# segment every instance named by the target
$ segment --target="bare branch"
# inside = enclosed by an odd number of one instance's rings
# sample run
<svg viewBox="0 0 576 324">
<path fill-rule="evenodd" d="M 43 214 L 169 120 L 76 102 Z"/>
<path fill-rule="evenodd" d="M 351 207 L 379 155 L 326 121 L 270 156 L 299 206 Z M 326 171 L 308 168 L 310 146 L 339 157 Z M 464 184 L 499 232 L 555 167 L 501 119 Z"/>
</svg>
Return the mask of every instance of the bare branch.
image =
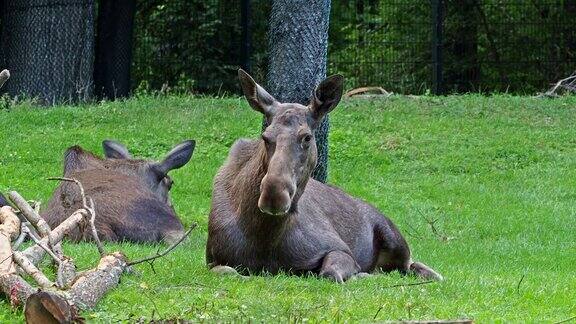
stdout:
<svg viewBox="0 0 576 324">
<path fill-rule="evenodd" d="M 24 231 L 22 230 L 26 227 L 26 223 L 24 223 L 21 225 L 21 229 L 19 237 L 16 239 L 12 245 L 12 249 L 14 250 L 18 250 L 18 249 L 22 243 L 23 243 L 27 236 L 28 235 L 26 231 Z"/>
<path fill-rule="evenodd" d="M 570 91 L 574 91 L 574 83 L 576 80 L 576 71 L 575 73 L 568 77 L 560 80 L 550 89 L 545 93 L 541 95 L 551 97 L 556 97 L 558 96 L 557 92 L 558 88 L 562 88 L 566 89 Z"/>
<path fill-rule="evenodd" d="M 91 207 L 88 210 L 91 215 L 89 222 L 92 235 L 94 241 L 97 246 L 97 248 L 101 257 L 105 256 L 106 252 L 100 239 L 99 238 L 95 225 L 95 219 L 96 215 L 95 211 L 94 202 L 90 197 L 90 203 Z"/>
<path fill-rule="evenodd" d="M 126 265 L 131 266 L 145 262 L 152 262 L 156 259 L 164 256 L 171 252 L 174 248 L 175 248 L 183 241 L 187 238 L 192 231 L 197 225 L 196 223 L 195 223 L 191 225 L 191 226 L 185 234 L 177 241 L 167 248 L 167 249 L 160 253 L 159 252 L 155 255 L 144 258 L 136 261 L 128 262 Z"/>
<path fill-rule="evenodd" d="M 45 237 L 49 235 L 51 230 L 49 225 L 46 222 L 28 203 L 17 191 L 12 191 L 8 193 L 9 198 L 18 208 L 21 212 L 24 217 L 36 228 L 41 237 Z"/>
<path fill-rule="evenodd" d="M 90 198 L 88 204 L 88 199 L 85 193 L 84 187 L 80 181 L 74 178 L 58 177 L 52 177 L 47 180 L 57 180 L 61 181 L 74 182 L 78 186 L 82 200 L 83 208 L 87 210 L 90 215 L 89 222 L 90 226 L 91 234 L 101 257 L 105 256 L 106 252 L 102 243 L 97 233 L 95 225 L 95 217 L 96 217 L 94 201 Z"/>
<path fill-rule="evenodd" d="M 3 86 L 6 81 L 10 78 L 10 74 L 8 70 L 4 69 L 6 70 L 1 71 L 0 74 L 0 89 Z"/>
<path fill-rule="evenodd" d="M 74 322 L 82 318 L 77 316 L 80 309 L 93 308 L 100 299 L 111 289 L 117 286 L 121 276 L 127 268 L 126 259 L 122 253 L 118 252 L 102 256 L 97 266 L 78 275 L 73 260 L 63 255 L 59 256 L 48 244 L 50 242 L 58 244 L 69 231 L 76 230 L 81 221 L 90 221 L 93 225 L 95 217 L 93 200 L 85 208 L 77 210 L 52 231 L 40 238 L 35 234 L 34 225 L 41 223 L 41 218 L 34 218 L 39 213 L 29 213 L 28 209 L 24 214 L 28 214 L 31 224 L 23 224 L 11 206 L 0 207 L 0 292 L 6 296 L 14 307 L 25 304 L 25 316 L 27 321 L 42 322 L 52 319 L 59 321 Z M 47 252 L 59 264 L 56 276 L 56 284 L 49 279 L 36 265 Z M 15 239 L 22 241 L 24 236 L 29 236 L 37 243 L 23 252 L 12 250 L 11 241 Z M 23 279 L 24 274 L 31 276 L 36 282 L 39 289 L 32 286 Z M 29 207 L 28 203 L 17 195 L 12 195 L 20 206 Z M 176 244 L 161 255 L 168 253 Z"/>
<path fill-rule="evenodd" d="M 52 242 L 57 243 L 61 241 L 66 234 L 74 229 L 78 226 L 80 222 L 84 220 L 87 213 L 87 210 L 81 209 L 75 212 L 54 229 L 51 233 Z M 30 247 L 23 252 L 26 257 L 34 264 L 38 264 L 44 255 L 44 250 L 37 245 L 35 245 Z M 48 244 L 48 238 L 42 238 L 41 241 L 44 244 Z"/>
<path fill-rule="evenodd" d="M 572 316 L 572 317 L 562 320 L 558 321 L 553 324 L 556 324 L 565 323 L 573 320 L 576 319 L 576 316 Z"/>
<path fill-rule="evenodd" d="M 388 286 L 382 287 L 382 289 L 394 288 L 399 287 L 416 286 L 421 285 L 433 283 L 438 281 L 432 280 L 427 280 L 429 281 L 424 281 L 413 283 L 399 284 Z"/>
<path fill-rule="evenodd" d="M 21 269 L 29 275 L 38 283 L 40 287 L 45 288 L 53 287 L 55 285 L 44 275 L 45 274 L 41 271 L 20 252 L 18 251 L 13 251 L 13 260 L 19 265 Z"/>
<path fill-rule="evenodd" d="M 56 263 L 57 265 L 61 265 L 62 259 L 58 256 L 47 246 L 40 240 L 36 237 L 33 235 L 29 235 L 31 239 L 47 253 L 48 253 Z M 21 228 L 25 233 L 30 234 L 30 230 L 26 227 Z"/>
<path fill-rule="evenodd" d="M 63 177 L 50 177 L 46 179 L 48 180 L 52 180 L 63 181 L 72 182 L 76 183 L 80 190 L 80 192 L 82 199 L 82 203 L 84 208 L 87 209 L 88 205 L 87 206 L 87 201 L 85 193 L 83 186 L 80 181 L 76 180 L 78 179 Z"/>
</svg>

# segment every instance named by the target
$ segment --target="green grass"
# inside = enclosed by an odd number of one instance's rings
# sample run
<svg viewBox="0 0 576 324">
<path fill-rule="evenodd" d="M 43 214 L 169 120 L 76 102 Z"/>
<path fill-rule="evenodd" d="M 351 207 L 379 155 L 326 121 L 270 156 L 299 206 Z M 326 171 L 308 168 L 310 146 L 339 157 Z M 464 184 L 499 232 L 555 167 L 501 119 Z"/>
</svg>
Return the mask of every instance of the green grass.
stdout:
<svg viewBox="0 0 576 324">
<path fill-rule="evenodd" d="M 175 319 L 241 321 L 365 321 L 399 319 L 446 319 L 469 318 L 482 322 L 553 322 L 576 316 L 576 96 L 552 100 L 507 96 L 484 97 L 472 95 L 415 99 L 396 97 L 386 101 L 348 100 L 331 115 L 329 181 L 372 203 L 391 217 L 407 237 L 416 259 L 431 265 L 445 276 L 445 282 L 397 287 L 418 281 L 395 274 L 380 275 L 339 285 L 315 277 L 265 276 L 245 280 L 216 276 L 205 269 L 204 254 L 212 179 L 236 138 L 258 136 L 262 118 L 241 99 L 145 98 L 81 107 L 31 108 L 24 105 L 0 112 L 0 191 L 17 190 L 27 198 L 46 202 L 56 185 L 44 178 L 61 175 L 63 150 L 77 143 L 101 155 L 100 141 L 109 137 L 124 142 L 136 156 L 160 158 L 176 143 L 189 137 L 198 141 L 191 163 L 172 173 L 176 183 L 171 193 L 177 210 L 186 226 L 195 222 L 199 224 L 188 242 L 154 264 L 154 269 L 145 264 L 137 266 L 138 274 L 125 275 L 119 287 L 107 295 L 95 310 L 82 314 L 90 321 L 133 321 L 139 319 Z M 90 244 L 65 244 L 65 251 L 76 259 L 80 268 L 93 267 L 98 251 Z M 110 250 L 122 249 L 131 259 L 154 253 L 158 247 L 124 244 L 106 246 Z M 21 311 L 12 311 L 4 298 L 0 300 L 0 322 L 24 319 Z M 434 234 L 426 219 L 436 219 Z"/>
</svg>

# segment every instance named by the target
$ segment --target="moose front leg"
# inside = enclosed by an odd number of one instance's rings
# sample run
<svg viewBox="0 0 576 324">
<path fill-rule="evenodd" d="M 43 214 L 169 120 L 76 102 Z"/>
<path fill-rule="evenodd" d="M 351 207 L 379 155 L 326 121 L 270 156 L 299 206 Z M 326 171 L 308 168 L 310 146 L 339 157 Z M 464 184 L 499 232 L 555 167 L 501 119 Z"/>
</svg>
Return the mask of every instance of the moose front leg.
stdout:
<svg viewBox="0 0 576 324">
<path fill-rule="evenodd" d="M 347 253 L 342 251 L 331 251 L 325 255 L 319 275 L 329 278 L 339 283 L 342 283 L 360 271 L 360 267 L 356 261 Z"/>
</svg>

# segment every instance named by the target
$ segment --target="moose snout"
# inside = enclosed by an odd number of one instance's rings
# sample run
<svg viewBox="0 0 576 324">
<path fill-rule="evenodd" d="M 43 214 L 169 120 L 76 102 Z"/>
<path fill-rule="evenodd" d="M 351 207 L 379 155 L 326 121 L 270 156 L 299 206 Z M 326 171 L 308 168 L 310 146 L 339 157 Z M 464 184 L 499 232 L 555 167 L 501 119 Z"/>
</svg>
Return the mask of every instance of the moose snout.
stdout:
<svg viewBox="0 0 576 324">
<path fill-rule="evenodd" d="M 292 203 L 292 199 L 295 191 L 294 187 L 289 180 L 279 177 L 266 175 L 262 181 L 261 186 L 261 193 L 258 202 L 258 206 L 261 211 L 267 214 L 274 215 L 283 215 L 289 212 Z"/>
</svg>

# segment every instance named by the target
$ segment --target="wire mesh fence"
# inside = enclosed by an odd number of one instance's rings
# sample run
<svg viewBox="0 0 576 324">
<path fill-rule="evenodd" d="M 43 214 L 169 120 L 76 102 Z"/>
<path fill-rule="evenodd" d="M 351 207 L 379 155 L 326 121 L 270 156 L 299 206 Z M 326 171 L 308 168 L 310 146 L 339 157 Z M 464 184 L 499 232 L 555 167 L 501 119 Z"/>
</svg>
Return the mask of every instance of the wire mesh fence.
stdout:
<svg viewBox="0 0 576 324">
<path fill-rule="evenodd" d="M 238 90 L 236 74 L 237 69 L 248 61 L 246 48 L 250 44 L 245 44 L 242 27 L 243 20 L 242 9 L 242 0 L 192 0 L 188 1 L 174 1 L 159 5 L 154 2 L 142 2 L 137 5 L 135 24 L 135 48 L 132 78 L 134 87 L 144 89 L 157 89 L 169 87 L 173 90 L 193 90 L 199 92 L 221 93 Z M 263 60 L 262 52 L 265 48 L 267 4 L 251 4 L 250 16 L 256 18 L 250 22 L 251 42 L 257 45 L 259 50 L 252 52 L 251 62 L 254 69 L 258 70 L 259 62 Z"/>
<path fill-rule="evenodd" d="M 94 55 L 95 0 L 5 0 L 0 2 L 0 67 L 11 69 L 12 77 L 3 90 L 13 95 L 23 95 L 37 98 L 42 102 L 50 104 L 58 102 L 74 102 L 91 98 L 93 90 L 93 82 L 92 78 Z"/>
<path fill-rule="evenodd" d="M 336 1 L 333 7 L 331 33 L 330 70 L 342 72 L 349 77 L 351 86 L 377 85 L 393 91 L 407 93 L 419 93 L 435 88 L 435 82 L 439 82 L 439 89 L 448 93 L 457 92 L 502 92 L 531 93 L 545 89 L 549 83 L 573 72 L 576 68 L 576 1 L 571 0 L 541 1 L 452 0 L 440 1 L 376 0 Z M 434 80 L 434 64 L 439 64 L 440 79 Z M 441 52 L 440 58 L 434 58 L 434 52 L 437 47 Z M 442 35 L 435 35 L 435 30 L 440 23 Z M 435 11 L 435 4 L 441 11 L 438 15 Z"/>
<path fill-rule="evenodd" d="M 550 83 L 576 70 L 576 28 L 572 25 L 576 18 L 576 0 L 499 1 L 495 0 L 439 0 L 423 1 L 401 0 L 344 0 L 332 2 L 328 65 L 329 73 L 343 73 L 347 78 L 349 88 L 364 86 L 381 86 L 388 90 L 403 93 L 423 93 L 431 89 L 446 93 L 477 92 L 499 92 L 532 93 L 546 89 Z M 139 11 L 136 27 L 136 55 L 134 81 L 136 86 L 142 81 L 156 89 L 167 82 L 175 87 L 193 79 L 195 90 L 203 92 L 237 91 L 235 80 L 235 69 L 243 64 L 241 18 L 242 1 L 233 1 L 179 3 Z M 249 57 L 258 79 L 264 80 L 266 72 L 266 39 L 269 4 L 253 1 L 250 7 L 249 33 L 252 45 Z M 172 17 L 159 27 L 157 16 L 161 12 Z M 160 78 L 155 71 L 162 71 Z"/>
<path fill-rule="evenodd" d="M 107 93 L 99 87 L 117 87 L 120 79 L 125 86 L 121 92 L 163 90 L 218 94 L 228 92 L 239 93 L 236 80 L 236 71 L 239 66 L 247 67 L 258 80 L 266 80 L 269 1 L 231 0 L 126 0 L 134 3 L 132 12 L 113 9 L 120 3 L 110 0 L 83 0 L 0 0 L 0 63 L 4 67 L 15 64 L 29 78 L 49 84 L 65 76 L 50 80 L 33 75 L 51 70 L 62 71 L 54 62 L 71 68 L 75 86 L 85 86 L 86 75 L 91 73 L 90 62 L 94 62 L 96 94 Z M 551 83 L 576 71 L 576 0 L 501 1 L 497 0 L 342 0 L 332 2 L 328 56 L 328 72 L 345 74 L 348 88 L 363 86 L 379 86 L 394 92 L 419 94 L 430 90 L 437 93 L 496 92 L 533 93 L 547 89 Z M 10 93 L 23 92 L 38 93 L 33 86 L 14 88 L 19 72 L 7 87 Z M 131 28 L 115 28 L 114 20 L 134 17 L 123 25 Z M 53 53 L 57 40 L 70 51 Z M 101 50 L 107 44 L 116 44 L 114 49 Z M 70 9 L 72 4 L 84 9 Z M 98 12 L 98 26 L 93 26 Z M 73 95 L 66 89 L 64 97 Z M 96 59 L 92 53 L 96 43 Z M 108 57 L 102 58 L 100 53 L 108 53 Z"/>
</svg>

